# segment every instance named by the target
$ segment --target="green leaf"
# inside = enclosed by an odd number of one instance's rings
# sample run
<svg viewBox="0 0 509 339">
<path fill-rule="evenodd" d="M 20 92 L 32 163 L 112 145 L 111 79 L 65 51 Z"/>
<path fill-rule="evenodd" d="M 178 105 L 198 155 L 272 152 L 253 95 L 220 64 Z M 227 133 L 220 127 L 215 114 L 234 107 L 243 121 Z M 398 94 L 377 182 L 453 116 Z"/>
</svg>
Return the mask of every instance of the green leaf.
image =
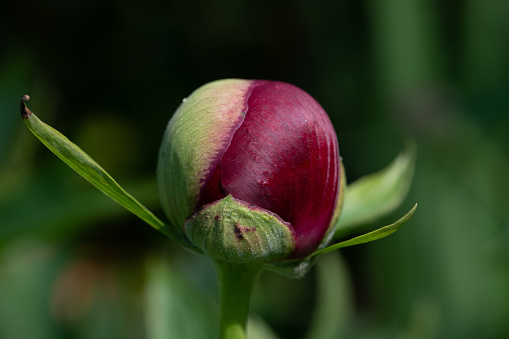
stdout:
<svg viewBox="0 0 509 339">
<path fill-rule="evenodd" d="M 333 245 L 317 251 L 312 254 L 313 258 L 318 256 L 334 250 L 346 247 L 352 246 L 369 242 L 383 238 L 395 232 L 407 222 L 412 216 L 417 208 L 417 204 L 415 204 L 413 208 L 404 216 L 391 225 L 385 226 L 373 231 L 339 243 Z"/>
<path fill-rule="evenodd" d="M 150 211 L 122 188 L 106 171 L 81 149 L 59 132 L 42 121 L 26 107 L 24 101 L 30 99 L 26 95 L 20 103 L 21 113 L 23 118 L 27 126 L 34 135 L 49 149 L 63 161 L 89 182 L 109 197 L 118 203 L 150 225 L 174 240 L 185 245 L 190 246 L 186 240 L 175 232 L 171 227 L 160 220 Z"/>
<path fill-rule="evenodd" d="M 392 163 L 385 168 L 377 172 L 361 178 L 347 186 L 345 196 L 343 208 L 338 225 L 335 232 L 334 239 L 337 239 L 351 233 L 360 226 L 370 222 L 388 214 L 396 209 L 402 202 L 406 196 L 410 188 L 415 166 L 416 150 L 414 143 L 409 143 L 404 150 Z"/>
<path fill-rule="evenodd" d="M 318 257 L 329 252 L 342 248 L 352 246 L 369 242 L 383 238 L 395 232 L 405 224 L 411 218 L 417 207 L 416 203 L 413 208 L 404 216 L 394 223 L 390 225 L 382 227 L 376 230 L 330 246 L 316 251 L 307 257 L 299 259 L 293 259 L 268 263 L 264 263 L 264 268 L 282 274 L 291 278 L 299 279 L 305 276 L 305 275 L 317 261 Z"/>
</svg>

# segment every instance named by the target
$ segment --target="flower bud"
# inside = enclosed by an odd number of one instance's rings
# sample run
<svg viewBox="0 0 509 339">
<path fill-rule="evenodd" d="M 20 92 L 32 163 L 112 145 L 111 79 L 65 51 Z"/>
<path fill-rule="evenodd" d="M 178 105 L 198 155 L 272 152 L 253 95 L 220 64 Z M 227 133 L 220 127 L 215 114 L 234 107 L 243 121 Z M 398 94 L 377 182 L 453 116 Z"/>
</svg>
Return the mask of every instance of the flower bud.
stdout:
<svg viewBox="0 0 509 339">
<path fill-rule="evenodd" d="M 160 195 L 164 210 L 174 227 L 205 253 L 217 259 L 242 262 L 247 261 L 268 261 L 305 257 L 328 242 L 342 205 L 342 170 L 335 131 L 325 111 L 309 94 L 290 84 L 272 81 L 227 79 L 213 82 L 200 87 L 183 102 L 171 119 L 165 132 L 159 155 L 158 176 Z"/>
</svg>

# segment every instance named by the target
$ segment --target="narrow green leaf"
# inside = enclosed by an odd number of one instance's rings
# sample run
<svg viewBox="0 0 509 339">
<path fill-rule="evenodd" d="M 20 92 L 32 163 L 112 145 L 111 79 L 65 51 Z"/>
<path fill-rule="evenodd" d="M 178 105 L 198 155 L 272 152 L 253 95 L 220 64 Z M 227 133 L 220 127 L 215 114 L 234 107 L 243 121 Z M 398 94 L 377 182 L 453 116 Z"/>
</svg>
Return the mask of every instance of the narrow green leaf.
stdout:
<svg viewBox="0 0 509 339">
<path fill-rule="evenodd" d="M 414 143 L 409 143 L 404 150 L 392 163 L 385 168 L 377 172 L 361 178 L 347 186 L 345 196 L 343 208 L 338 225 L 335 232 L 334 238 L 337 239 L 344 235 L 352 232 L 357 227 L 372 221 L 385 215 L 395 210 L 402 202 L 406 196 L 409 190 L 413 176 L 416 156 L 416 149 Z"/>
<path fill-rule="evenodd" d="M 411 218 L 417 207 L 416 203 L 413 208 L 404 216 L 394 223 L 390 225 L 382 227 L 376 230 L 330 246 L 316 251 L 307 257 L 299 259 L 293 259 L 281 261 L 277 261 L 270 263 L 265 263 L 263 268 L 282 274 L 291 278 L 302 278 L 311 268 L 316 262 L 319 256 L 334 250 L 369 242 L 383 238 L 395 232 L 407 222 Z"/>
<path fill-rule="evenodd" d="M 69 166 L 93 185 L 109 197 L 118 203 L 150 225 L 176 241 L 187 245 L 184 239 L 179 235 L 168 225 L 159 220 L 155 215 L 128 193 L 98 164 L 80 148 L 55 129 L 43 122 L 27 108 L 24 101 L 29 100 L 29 96 L 24 96 L 20 104 L 21 113 L 26 125 L 35 136 L 50 150 Z"/>
<path fill-rule="evenodd" d="M 383 238 L 395 232 L 407 222 L 412 216 L 417 208 L 417 204 L 415 204 L 413 208 L 404 216 L 391 225 L 385 226 L 373 231 L 339 243 L 333 245 L 317 251 L 312 254 L 313 258 L 318 256 L 334 250 L 346 247 L 352 246 L 369 242 Z"/>
</svg>

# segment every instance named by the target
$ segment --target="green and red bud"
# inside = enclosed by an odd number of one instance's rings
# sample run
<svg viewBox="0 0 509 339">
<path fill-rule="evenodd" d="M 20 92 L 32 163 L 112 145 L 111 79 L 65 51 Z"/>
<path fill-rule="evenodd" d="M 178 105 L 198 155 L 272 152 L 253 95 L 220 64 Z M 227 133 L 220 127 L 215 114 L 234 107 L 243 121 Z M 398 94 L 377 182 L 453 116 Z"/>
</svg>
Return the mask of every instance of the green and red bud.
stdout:
<svg viewBox="0 0 509 339">
<path fill-rule="evenodd" d="M 161 199 L 166 213 L 173 226 L 196 246 L 213 258 L 235 262 L 270 261 L 304 257 L 327 244 L 340 213 L 343 197 L 344 176 L 335 131 L 325 111 L 309 94 L 290 84 L 272 81 L 231 79 L 217 81 L 204 85 L 191 94 L 180 106 L 168 124 L 160 150 L 158 168 L 158 179 Z"/>
</svg>

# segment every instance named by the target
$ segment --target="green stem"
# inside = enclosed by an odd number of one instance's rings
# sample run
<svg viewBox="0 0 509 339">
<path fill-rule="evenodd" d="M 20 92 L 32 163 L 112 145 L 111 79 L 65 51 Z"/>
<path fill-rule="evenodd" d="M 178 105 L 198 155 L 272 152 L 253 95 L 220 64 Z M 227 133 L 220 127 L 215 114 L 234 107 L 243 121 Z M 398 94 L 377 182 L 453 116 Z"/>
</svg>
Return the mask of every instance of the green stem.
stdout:
<svg viewBox="0 0 509 339">
<path fill-rule="evenodd" d="M 220 309 L 220 339 L 246 339 L 246 324 L 249 307 L 251 293 L 255 281 L 262 269 L 260 265 L 251 263 L 235 263 L 216 260 L 215 265 L 218 278 L 219 295 L 220 301 L 219 305 Z"/>
</svg>

